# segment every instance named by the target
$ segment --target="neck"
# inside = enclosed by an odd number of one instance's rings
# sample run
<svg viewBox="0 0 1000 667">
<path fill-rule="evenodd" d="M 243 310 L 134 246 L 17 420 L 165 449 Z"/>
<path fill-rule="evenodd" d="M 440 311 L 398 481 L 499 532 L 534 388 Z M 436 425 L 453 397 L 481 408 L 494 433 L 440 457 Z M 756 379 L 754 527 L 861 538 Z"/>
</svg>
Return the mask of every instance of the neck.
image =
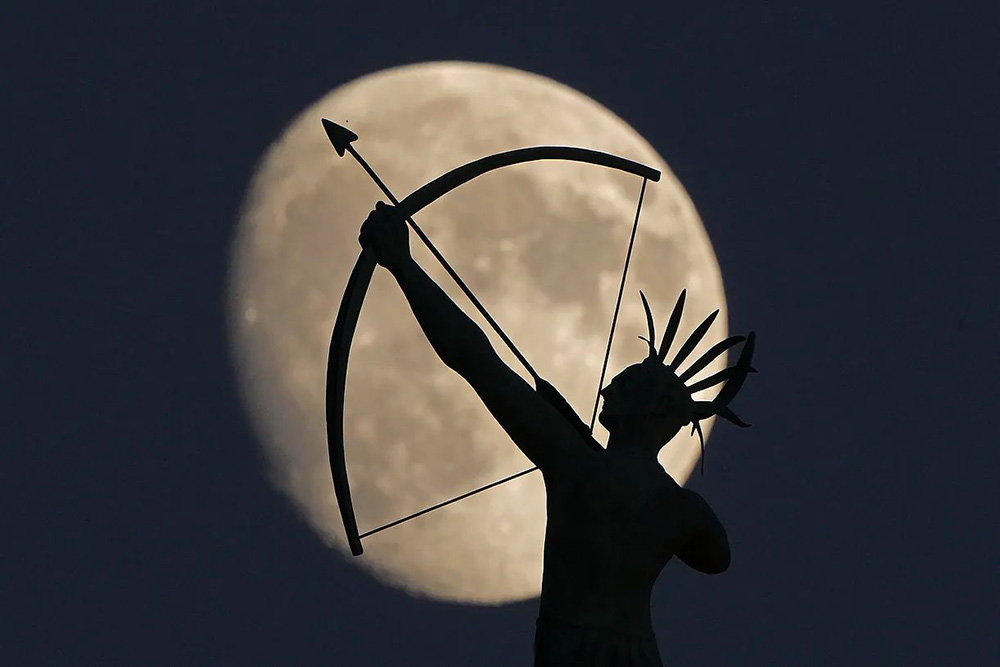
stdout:
<svg viewBox="0 0 1000 667">
<path fill-rule="evenodd" d="M 664 438 L 663 427 L 649 422 L 633 423 L 621 424 L 609 433 L 607 449 L 621 454 L 656 463 L 658 452 L 669 438 Z"/>
</svg>

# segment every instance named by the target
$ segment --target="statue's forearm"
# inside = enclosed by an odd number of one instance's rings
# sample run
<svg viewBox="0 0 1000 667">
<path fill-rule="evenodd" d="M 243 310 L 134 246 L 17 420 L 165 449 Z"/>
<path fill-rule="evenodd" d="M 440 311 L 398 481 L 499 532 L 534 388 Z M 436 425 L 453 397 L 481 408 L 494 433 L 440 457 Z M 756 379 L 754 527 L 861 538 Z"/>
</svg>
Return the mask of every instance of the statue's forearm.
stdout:
<svg viewBox="0 0 1000 667">
<path fill-rule="evenodd" d="M 463 312 L 454 302 L 426 273 L 411 257 L 391 267 L 390 271 L 397 281 L 421 328 L 436 352 L 445 364 L 460 374 L 471 365 L 481 361 L 485 355 L 495 354 L 487 337 L 476 323 Z"/>
</svg>

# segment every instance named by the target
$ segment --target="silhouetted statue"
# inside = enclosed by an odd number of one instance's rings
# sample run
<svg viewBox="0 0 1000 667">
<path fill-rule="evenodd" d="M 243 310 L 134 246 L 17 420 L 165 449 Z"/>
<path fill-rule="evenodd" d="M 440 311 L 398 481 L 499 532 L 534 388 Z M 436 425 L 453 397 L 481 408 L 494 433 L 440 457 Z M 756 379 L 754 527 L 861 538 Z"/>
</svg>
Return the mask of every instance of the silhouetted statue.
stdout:
<svg viewBox="0 0 1000 667">
<path fill-rule="evenodd" d="M 547 497 L 547 523 L 544 550 L 544 571 L 535 642 L 535 667 L 590 665 L 662 665 L 650 620 L 650 593 L 659 572 L 674 555 L 698 571 L 713 574 L 727 570 L 731 559 L 725 529 L 701 495 L 678 485 L 657 462 L 657 453 L 683 427 L 690 424 L 700 433 L 699 420 L 716 414 L 746 427 L 727 406 L 751 369 L 753 337 L 734 336 L 716 345 L 680 375 L 675 372 L 706 333 L 718 310 L 700 325 L 668 364 L 664 362 L 680 322 L 684 292 L 676 304 L 659 350 L 655 348 L 652 314 L 643 295 L 649 331 L 649 357 L 621 371 L 601 392 L 605 403 L 599 419 L 610 435 L 606 450 L 591 437 L 589 429 L 548 384 L 536 391 L 502 361 L 483 332 L 411 258 L 405 221 L 390 207 L 380 203 L 361 227 L 360 241 L 396 279 L 422 329 L 440 358 L 470 384 L 488 409 L 517 446 L 543 473 Z M 690 386 L 684 383 L 730 347 L 746 340 L 738 364 Z M 693 401 L 692 392 L 726 381 L 726 385 L 714 401 Z"/>
</svg>

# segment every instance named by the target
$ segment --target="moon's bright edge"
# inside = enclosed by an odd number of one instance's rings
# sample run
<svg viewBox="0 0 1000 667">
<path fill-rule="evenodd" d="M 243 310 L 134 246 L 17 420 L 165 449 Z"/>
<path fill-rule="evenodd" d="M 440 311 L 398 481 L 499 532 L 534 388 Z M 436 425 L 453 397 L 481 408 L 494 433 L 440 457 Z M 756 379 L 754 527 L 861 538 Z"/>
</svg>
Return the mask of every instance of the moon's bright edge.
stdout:
<svg viewBox="0 0 1000 667">
<path fill-rule="evenodd" d="M 545 77 L 493 65 L 449 62 L 413 65 L 377 72 L 337 88 L 299 114 L 262 157 L 250 182 L 232 248 L 227 302 L 236 372 L 244 403 L 268 460 L 270 477 L 327 544 L 347 552 L 329 469 L 324 418 L 326 361 L 331 330 L 348 276 L 358 254 L 357 230 L 381 194 L 354 160 L 336 156 L 320 124 L 323 116 L 347 125 L 361 137 L 355 145 L 399 198 L 449 169 L 487 154 L 533 145 L 576 145 L 617 154 L 661 169 L 663 178 L 648 186 L 608 375 L 643 358 L 645 323 L 637 290 L 649 296 L 660 331 L 681 288 L 689 289 L 681 336 L 713 309 L 722 309 L 717 323 L 697 353 L 726 335 L 726 307 L 720 271 L 706 233 L 692 202 L 661 157 L 626 122 L 584 94 Z M 512 166 L 477 179 L 422 211 L 416 219 L 539 372 L 562 390 L 584 420 L 590 419 L 641 178 L 592 165 L 549 162 Z M 395 282 L 379 268 L 366 299 L 351 354 L 346 411 L 346 458 L 361 532 L 530 466 L 465 383 L 439 361 L 419 330 Z M 367 553 L 356 561 L 387 583 L 431 598 L 492 605 L 536 596 L 540 592 L 545 489 L 537 473 L 364 540 Z M 678 482 L 685 482 L 700 455 L 697 438 L 684 433 L 665 446 L 660 460 Z M 410 238 L 415 257 L 467 312 L 474 310 L 415 237 Z M 525 376 L 515 359 L 476 314 L 503 359 Z M 722 358 L 702 374 L 723 368 Z"/>
</svg>

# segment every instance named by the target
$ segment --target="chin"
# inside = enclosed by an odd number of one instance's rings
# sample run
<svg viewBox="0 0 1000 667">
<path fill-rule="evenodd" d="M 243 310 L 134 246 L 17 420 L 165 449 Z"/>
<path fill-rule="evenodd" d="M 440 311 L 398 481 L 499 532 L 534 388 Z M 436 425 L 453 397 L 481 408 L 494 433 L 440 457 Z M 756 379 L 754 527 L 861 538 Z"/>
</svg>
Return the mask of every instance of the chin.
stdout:
<svg viewBox="0 0 1000 667">
<path fill-rule="evenodd" d="M 613 415 L 609 415 L 606 410 L 602 410 L 598 416 L 598 422 L 606 429 L 610 432 L 614 430 L 616 425 L 616 421 Z"/>
</svg>

